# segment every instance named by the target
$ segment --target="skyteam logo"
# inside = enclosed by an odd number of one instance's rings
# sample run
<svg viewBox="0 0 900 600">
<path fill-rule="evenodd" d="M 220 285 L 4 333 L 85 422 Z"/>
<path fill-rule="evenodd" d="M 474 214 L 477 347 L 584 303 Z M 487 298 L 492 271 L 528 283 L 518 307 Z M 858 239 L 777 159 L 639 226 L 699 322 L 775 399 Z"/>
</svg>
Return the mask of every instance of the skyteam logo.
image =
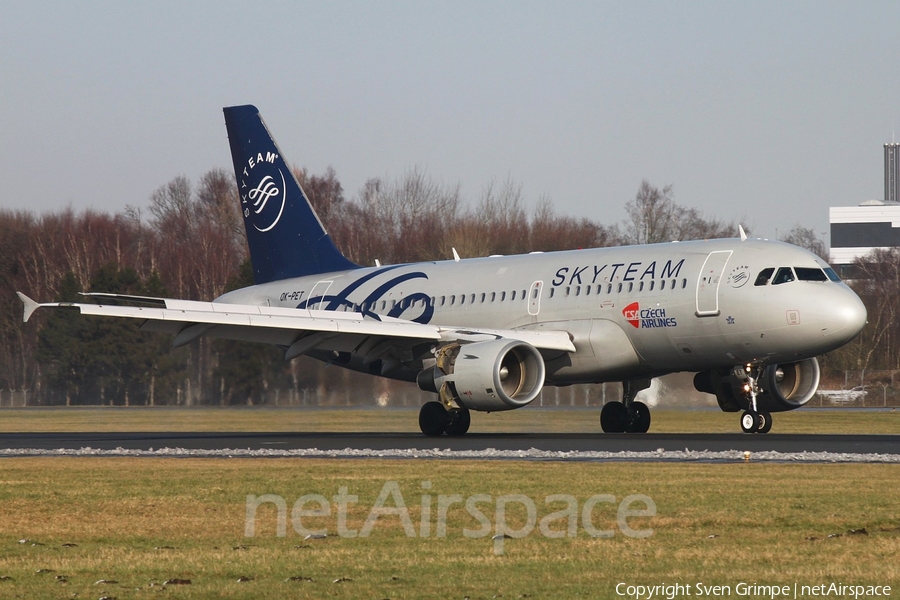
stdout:
<svg viewBox="0 0 900 600">
<path fill-rule="evenodd" d="M 733 268 L 727 279 L 727 283 L 734 288 L 740 288 L 748 282 L 750 278 L 749 266 L 745 265 L 741 265 Z"/>
<path fill-rule="evenodd" d="M 284 173 L 274 163 L 278 157 L 277 153 L 267 152 L 266 154 L 258 153 L 256 157 L 251 157 L 242 173 L 241 188 L 241 200 L 245 219 L 259 232 L 267 232 L 273 229 L 279 222 L 286 204 L 286 179 Z"/>
<path fill-rule="evenodd" d="M 667 317 L 665 308 L 661 308 L 641 309 L 639 302 L 633 302 L 624 308 L 622 312 L 626 320 L 635 328 L 661 328 L 676 327 L 677 323 L 675 317 Z"/>
</svg>

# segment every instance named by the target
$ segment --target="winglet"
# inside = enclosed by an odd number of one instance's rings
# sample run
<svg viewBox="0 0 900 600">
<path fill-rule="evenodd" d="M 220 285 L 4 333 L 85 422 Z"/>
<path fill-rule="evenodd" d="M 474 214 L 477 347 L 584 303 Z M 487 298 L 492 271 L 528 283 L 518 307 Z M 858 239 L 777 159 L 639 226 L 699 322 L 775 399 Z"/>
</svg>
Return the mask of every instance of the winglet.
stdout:
<svg viewBox="0 0 900 600">
<path fill-rule="evenodd" d="M 741 240 L 742 241 L 746 241 L 747 239 L 747 235 L 745 231 L 742 226 L 742 225 L 739 224 L 739 229 Z"/>
<path fill-rule="evenodd" d="M 23 322 L 28 322 L 28 321 L 36 309 L 41 305 L 35 301 L 21 292 L 17 292 L 18 296 L 24 305 L 24 309 Z"/>
</svg>

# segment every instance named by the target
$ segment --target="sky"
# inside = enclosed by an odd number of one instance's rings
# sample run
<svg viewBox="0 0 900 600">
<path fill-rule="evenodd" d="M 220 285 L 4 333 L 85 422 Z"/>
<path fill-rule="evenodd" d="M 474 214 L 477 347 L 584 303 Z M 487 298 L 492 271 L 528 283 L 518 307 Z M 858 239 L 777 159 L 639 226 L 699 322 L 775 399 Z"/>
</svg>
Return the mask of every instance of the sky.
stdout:
<svg viewBox="0 0 900 600">
<path fill-rule="evenodd" d="M 609 225 L 626 219 L 624 207 L 644 179 L 659 187 L 672 184 L 677 204 L 698 209 L 707 217 L 742 223 L 756 235 L 773 238 L 800 224 L 826 235 L 829 208 L 883 198 L 883 144 L 900 136 L 900 3 L 895 1 L 613 2 L 452 1 L 206 2 L 59 1 L 0 2 L 0 209 L 45 212 L 71 208 L 119 212 L 129 205 L 145 208 L 153 191 L 181 174 L 195 181 L 212 168 L 232 169 L 221 107 L 239 104 L 256 104 L 289 162 L 320 174 L 332 166 L 350 199 L 373 177 L 395 179 L 417 167 L 444 184 L 457 185 L 473 204 L 487 185 L 510 180 L 520 185 L 530 206 L 548 196 L 559 214 L 588 218 Z"/>
</svg>

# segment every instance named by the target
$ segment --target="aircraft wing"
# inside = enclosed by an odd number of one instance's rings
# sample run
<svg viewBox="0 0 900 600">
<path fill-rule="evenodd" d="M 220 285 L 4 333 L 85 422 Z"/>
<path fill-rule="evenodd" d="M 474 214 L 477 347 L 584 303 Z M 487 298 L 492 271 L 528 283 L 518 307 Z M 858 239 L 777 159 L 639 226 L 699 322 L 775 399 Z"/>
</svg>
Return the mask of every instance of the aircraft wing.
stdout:
<svg viewBox="0 0 900 600">
<path fill-rule="evenodd" d="M 465 328 L 427 324 L 389 317 L 367 318 L 356 312 L 328 311 L 206 302 L 109 294 L 84 294 L 99 300 L 125 301 L 142 305 L 129 305 L 57 302 L 39 303 L 17 291 L 25 306 L 23 321 L 28 321 L 36 309 L 44 307 L 76 309 L 84 315 L 142 319 L 142 330 L 167 333 L 175 336 L 173 347 L 182 346 L 201 336 L 275 344 L 288 348 L 286 358 L 290 359 L 315 349 L 344 349 L 356 347 L 369 337 L 393 341 L 400 345 L 410 346 L 424 342 L 445 343 L 456 342 L 465 343 L 500 338 L 514 339 L 529 343 L 539 349 L 572 352 L 576 350 L 568 333 L 564 331 L 537 331 Z"/>
</svg>

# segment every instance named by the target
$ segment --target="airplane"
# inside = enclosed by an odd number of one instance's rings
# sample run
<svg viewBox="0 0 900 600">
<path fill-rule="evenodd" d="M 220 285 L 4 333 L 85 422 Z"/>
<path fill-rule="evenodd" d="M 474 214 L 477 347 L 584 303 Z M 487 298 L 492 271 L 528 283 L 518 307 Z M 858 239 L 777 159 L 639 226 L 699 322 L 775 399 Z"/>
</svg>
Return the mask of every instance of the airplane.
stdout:
<svg viewBox="0 0 900 600">
<path fill-rule="evenodd" d="M 676 372 L 693 372 L 695 389 L 714 395 L 723 412 L 741 412 L 740 427 L 746 433 L 767 433 L 772 427 L 771 413 L 799 409 L 814 396 L 821 376 L 816 356 L 839 348 L 859 335 L 868 317 L 863 303 L 826 262 L 809 251 L 786 243 L 748 238 L 742 228 L 736 238 L 461 259 L 458 255 L 444 261 L 362 267 L 340 253 L 316 214 L 254 105 L 223 108 L 256 285 L 223 294 L 211 302 L 87 292 L 94 303 L 37 303 L 20 292 L 26 322 L 38 307 L 75 308 L 82 314 L 141 319 L 143 330 L 173 334 L 176 348 L 202 336 L 273 344 L 285 350 L 285 360 L 306 356 L 356 371 L 413 383 L 436 396 L 419 410 L 419 427 L 425 436 L 464 435 L 471 425 L 470 411 L 503 411 L 523 408 L 538 397 L 543 387 L 622 382 L 623 399 L 602 406 L 599 425 L 605 433 L 646 433 L 652 423 L 649 408 L 635 397 L 656 377 Z"/>
</svg>

